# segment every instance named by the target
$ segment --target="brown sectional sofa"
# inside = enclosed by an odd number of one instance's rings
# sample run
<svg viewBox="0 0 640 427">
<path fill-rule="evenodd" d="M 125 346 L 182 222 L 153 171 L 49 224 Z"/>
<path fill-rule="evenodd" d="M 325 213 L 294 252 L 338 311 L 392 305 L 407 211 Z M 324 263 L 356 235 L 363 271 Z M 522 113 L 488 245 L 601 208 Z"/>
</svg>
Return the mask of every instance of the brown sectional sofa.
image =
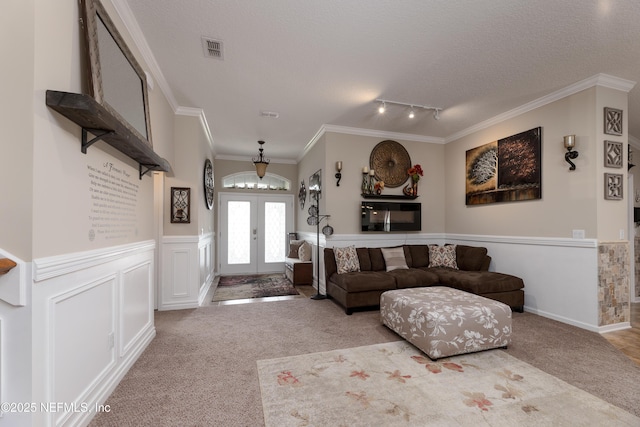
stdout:
<svg viewBox="0 0 640 427">
<path fill-rule="evenodd" d="M 388 290 L 439 285 L 447 286 L 496 300 L 508 304 L 514 311 L 522 311 L 524 304 L 524 284 L 522 279 L 511 275 L 487 271 L 491 260 L 486 248 L 461 245 L 456 246 L 456 260 L 458 269 L 443 267 L 429 267 L 429 245 L 402 245 L 408 269 L 398 269 L 387 272 L 384 257 L 380 248 L 356 248 L 361 271 L 338 274 L 334 250 L 330 248 L 324 248 L 325 281 L 327 295 L 343 306 L 347 314 L 351 314 L 354 310 L 379 307 L 381 294 Z"/>
</svg>

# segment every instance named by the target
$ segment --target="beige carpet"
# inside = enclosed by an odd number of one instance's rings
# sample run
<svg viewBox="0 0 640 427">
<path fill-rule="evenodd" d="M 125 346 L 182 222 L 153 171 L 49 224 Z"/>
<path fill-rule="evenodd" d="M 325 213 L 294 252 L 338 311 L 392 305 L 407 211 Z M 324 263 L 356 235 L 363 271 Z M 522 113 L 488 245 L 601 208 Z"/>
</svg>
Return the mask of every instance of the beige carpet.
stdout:
<svg viewBox="0 0 640 427">
<path fill-rule="evenodd" d="M 368 346 L 258 361 L 258 367 L 266 427 L 307 426 L 423 426 L 427 424 L 449 426 L 530 426 L 555 425 L 640 426 L 639 418 L 499 350 L 492 350 L 432 361 L 416 348 L 405 342 L 394 342 Z"/>
<path fill-rule="evenodd" d="M 264 426 L 262 403 L 257 370 L 257 360 L 350 348 L 399 340 L 398 336 L 380 324 L 379 311 L 358 312 L 349 317 L 331 300 L 314 301 L 307 298 L 296 298 L 285 301 L 204 307 L 198 309 L 157 312 L 155 316 L 157 336 L 127 374 L 106 402 L 112 408 L 111 412 L 98 414 L 91 426 Z M 507 353 L 596 396 L 640 416 L 640 368 L 620 353 L 600 335 L 527 313 L 513 313 L 513 341 Z"/>
</svg>

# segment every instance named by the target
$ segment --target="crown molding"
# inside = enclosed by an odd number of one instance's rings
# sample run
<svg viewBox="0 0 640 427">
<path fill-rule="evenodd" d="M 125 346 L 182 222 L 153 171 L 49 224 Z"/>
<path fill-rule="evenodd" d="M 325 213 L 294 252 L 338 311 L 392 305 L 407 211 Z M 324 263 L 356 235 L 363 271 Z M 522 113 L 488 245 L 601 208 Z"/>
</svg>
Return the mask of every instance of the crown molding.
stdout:
<svg viewBox="0 0 640 427">
<path fill-rule="evenodd" d="M 440 144 L 445 144 L 445 138 L 434 137 L 422 135 L 401 133 L 358 128 L 324 124 L 322 128 L 324 128 L 324 132 L 329 132 L 354 135 L 395 139 Z"/>
<path fill-rule="evenodd" d="M 175 114 L 178 115 L 187 116 L 198 117 L 200 121 L 204 132 L 211 149 L 214 150 L 214 140 L 203 109 L 201 108 L 183 107 L 181 106 L 176 109 Z"/>
<path fill-rule="evenodd" d="M 599 74 L 580 81 L 511 110 L 479 123 L 468 128 L 453 134 L 445 138 L 445 143 L 451 142 L 473 133 L 487 128 L 546 105 L 589 88 L 599 86 L 628 92 L 635 86 L 636 82 L 605 74 Z"/>
<path fill-rule="evenodd" d="M 304 148 L 301 154 L 296 161 L 300 161 L 325 133 L 329 132 L 336 133 L 362 136 L 373 137 L 388 139 L 423 142 L 438 144 L 445 144 L 445 138 L 434 137 L 421 135 L 401 133 L 351 127 L 335 125 L 323 124 Z"/>
</svg>

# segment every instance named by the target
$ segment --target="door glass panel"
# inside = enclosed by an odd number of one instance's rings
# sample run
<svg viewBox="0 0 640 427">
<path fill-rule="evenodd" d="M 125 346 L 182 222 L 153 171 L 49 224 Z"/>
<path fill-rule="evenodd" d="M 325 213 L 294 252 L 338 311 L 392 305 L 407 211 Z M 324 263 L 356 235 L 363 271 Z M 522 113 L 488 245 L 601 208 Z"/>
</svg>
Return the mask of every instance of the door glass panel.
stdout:
<svg viewBox="0 0 640 427">
<path fill-rule="evenodd" d="M 229 201 L 227 214 L 228 222 L 228 241 L 227 246 L 228 264 L 249 264 L 251 253 L 250 247 L 251 237 L 251 203 L 248 201 Z"/>
<path fill-rule="evenodd" d="M 264 260 L 266 263 L 273 262 L 283 262 L 285 255 L 286 216 L 286 204 L 282 202 L 264 202 L 265 235 L 264 244 L 265 249 L 264 254 Z"/>
</svg>

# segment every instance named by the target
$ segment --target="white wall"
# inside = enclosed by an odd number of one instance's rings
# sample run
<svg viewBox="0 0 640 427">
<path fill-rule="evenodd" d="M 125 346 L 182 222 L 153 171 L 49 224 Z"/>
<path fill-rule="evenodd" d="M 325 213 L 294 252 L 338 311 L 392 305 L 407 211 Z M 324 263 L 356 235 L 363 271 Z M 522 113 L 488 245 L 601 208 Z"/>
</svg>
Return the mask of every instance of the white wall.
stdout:
<svg viewBox="0 0 640 427">
<path fill-rule="evenodd" d="M 362 172 L 364 166 L 369 167 L 369 157 L 375 145 L 389 138 L 344 134 L 333 132 L 325 132 L 323 141 L 325 145 L 323 167 L 323 196 L 326 200 L 326 212 L 332 216 L 331 221 L 336 233 L 343 234 L 360 233 L 360 212 Z M 441 232 L 444 228 L 445 217 L 444 200 L 445 189 L 443 185 L 445 144 L 438 144 L 398 139 L 397 141 L 407 150 L 413 165 L 420 164 L 425 172 L 419 183 L 419 197 L 412 201 L 422 203 L 422 233 Z M 393 188 L 386 187 L 381 193 L 385 195 L 402 195 L 402 188 L 409 182 L 408 180 L 400 186 Z M 335 161 L 343 161 L 342 179 L 339 187 L 336 186 L 335 171 Z"/>
</svg>

